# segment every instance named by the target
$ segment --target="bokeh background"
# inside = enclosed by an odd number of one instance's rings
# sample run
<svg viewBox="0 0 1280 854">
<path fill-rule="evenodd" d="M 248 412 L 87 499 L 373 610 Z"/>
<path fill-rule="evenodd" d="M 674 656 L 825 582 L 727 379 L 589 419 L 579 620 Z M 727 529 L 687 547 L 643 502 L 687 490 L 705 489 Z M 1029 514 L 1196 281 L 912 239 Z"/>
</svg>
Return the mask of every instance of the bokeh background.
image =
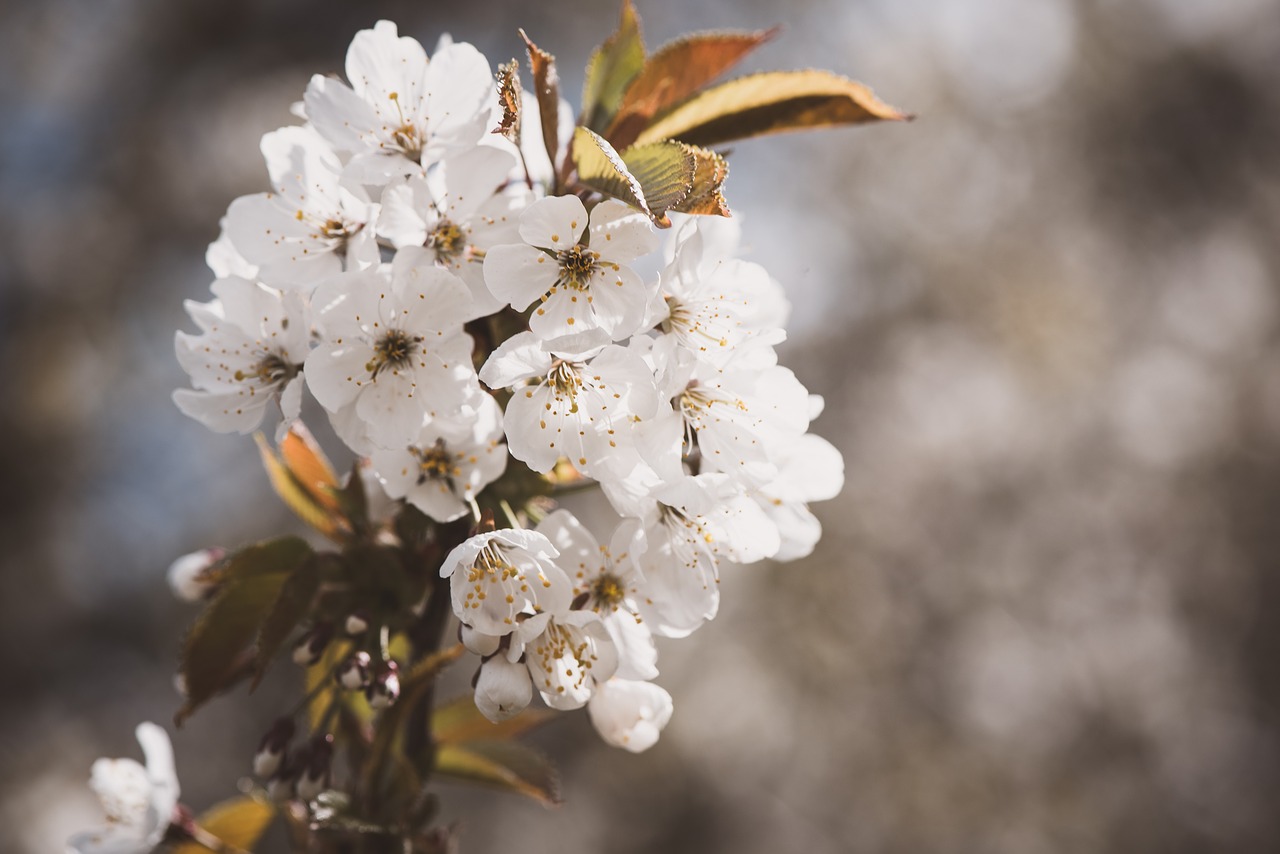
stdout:
<svg viewBox="0 0 1280 854">
<path fill-rule="evenodd" d="M 919 121 L 738 144 L 727 189 L 752 255 L 786 284 L 796 308 L 783 358 L 829 405 L 815 427 L 845 453 L 848 484 L 842 497 L 817 508 L 828 534 L 809 561 L 726 570 L 723 614 L 689 641 L 663 647 L 662 681 L 678 710 L 659 747 L 637 758 L 600 745 L 582 714 L 565 716 L 537 739 L 562 765 L 567 805 L 553 812 L 503 796 L 447 789 L 444 810 L 463 823 L 463 851 L 592 852 L 1240 852 L 1280 850 L 1280 756 L 1277 743 L 1280 574 L 1280 7 L 1276 0 L 639 0 L 651 47 L 690 28 L 785 26 L 749 67 L 826 67 L 860 78 Z M 131 733 L 138 720 L 170 721 L 177 641 L 194 612 L 171 599 L 162 574 L 173 556 L 209 544 L 239 545 L 295 526 L 272 498 L 248 438 L 213 435 L 176 412 L 168 393 L 184 382 L 170 349 L 185 298 L 208 298 L 202 254 L 231 198 L 266 188 L 258 136 L 285 123 L 311 72 L 338 72 L 351 34 L 385 15 L 430 46 L 443 31 L 474 42 L 496 63 L 518 54 L 517 25 L 559 56 L 567 94 L 577 93 L 586 56 L 617 20 L 613 2 L 319 3 L 296 0 L 8 0 L 0 8 L 0 851 L 47 852 L 101 815 L 84 781 L 96 755 L 138 755 Z M 292 686 L 281 678 L 250 700 L 217 701 L 174 736 L 185 801 L 200 809 L 232 793 L 261 732 Z"/>
</svg>

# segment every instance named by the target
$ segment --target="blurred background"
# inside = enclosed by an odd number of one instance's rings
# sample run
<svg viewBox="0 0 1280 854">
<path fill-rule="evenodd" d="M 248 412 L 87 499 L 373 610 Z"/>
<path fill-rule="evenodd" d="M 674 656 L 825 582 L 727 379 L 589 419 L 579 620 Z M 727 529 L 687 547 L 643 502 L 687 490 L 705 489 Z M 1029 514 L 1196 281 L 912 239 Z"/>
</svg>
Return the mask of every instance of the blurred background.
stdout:
<svg viewBox="0 0 1280 854">
<path fill-rule="evenodd" d="M 443 808 L 463 825 L 463 851 L 594 852 L 1171 852 L 1280 850 L 1278 714 L 1280 559 L 1280 3 L 1276 0 L 638 0 L 650 47 L 693 28 L 785 26 L 748 67 L 827 67 L 870 83 L 885 100 L 921 115 L 917 123 L 756 140 L 736 145 L 727 189 L 751 254 L 786 284 L 795 308 L 782 358 L 828 406 L 814 428 L 844 451 L 848 484 L 841 498 L 817 507 L 827 535 L 809 561 L 726 569 L 722 616 L 688 641 L 663 647 L 661 683 L 674 695 L 677 713 L 658 747 L 638 758 L 601 745 L 582 714 L 565 715 L 536 739 L 562 765 L 566 804 L 556 811 L 475 790 L 447 789 Z M 184 298 L 208 299 L 203 253 L 231 199 L 266 188 L 258 137 L 285 123 L 312 72 L 338 72 L 353 32 L 387 16 L 430 47 L 443 31 L 477 44 L 495 64 L 519 53 L 517 25 L 558 56 L 565 92 L 575 101 L 587 54 L 616 24 L 614 2 L 323 4 L 298 0 L 9 0 L 0 6 L 0 354 L 0 851 L 47 852 L 102 816 L 85 780 L 95 756 L 139 755 L 132 733 L 138 720 L 171 721 L 178 640 L 195 612 L 171 599 L 163 572 L 174 556 L 210 544 L 234 546 L 296 527 L 272 496 L 248 437 L 214 435 L 178 414 L 168 395 L 185 381 L 171 352 Z M 233 793 L 261 733 L 293 687 L 286 667 L 252 700 L 216 701 L 174 736 L 185 801 L 199 810 Z"/>
</svg>

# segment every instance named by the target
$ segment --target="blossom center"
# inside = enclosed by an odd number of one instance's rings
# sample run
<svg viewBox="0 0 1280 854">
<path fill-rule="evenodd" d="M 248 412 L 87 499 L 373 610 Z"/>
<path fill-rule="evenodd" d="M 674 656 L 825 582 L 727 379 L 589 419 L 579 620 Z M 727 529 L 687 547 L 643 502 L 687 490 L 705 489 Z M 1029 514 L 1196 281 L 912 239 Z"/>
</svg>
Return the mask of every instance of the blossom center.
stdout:
<svg viewBox="0 0 1280 854">
<path fill-rule="evenodd" d="M 581 291 L 586 290 L 591 276 L 595 269 L 600 256 L 580 244 L 557 253 L 557 260 L 560 266 L 560 276 L 555 284 Z"/>
<path fill-rule="evenodd" d="M 620 578 L 608 572 L 604 572 L 592 582 L 590 589 L 592 601 L 598 606 L 603 606 L 611 610 L 616 610 L 623 600 L 625 595 L 625 589 Z"/>
<path fill-rule="evenodd" d="M 468 573 L 468 582 L 477 582 L 487 577 L 494 580 L 507 581 L 519 578 L 520 572 L 514 565 L 507 560 L 501 548 L 493 543 L 489 543 L 481 549 Z"/>
<path fill-rule="evenodd" d="M 425 450 L 415 446 L 410 446 L 409 451 L 418 461 L 419 468 L 418 485 L 422 485 L 428 480 L 446 480 L 460 475 L 460 470 L 453 462 L 452 456 L 448 451 L 443 439 L 438 439 L 433 446 Z"/>
<path fill-rule="evenodd" d="M 461 227 L 449 220 L 443 218 L 428 236 L 426 245 L 435 252 L 438 261 L 448 264 L 465 250 L 465 236 Z"/>
<path fill-rule="evenodd" d="M 423 147 L 423 136 L 412 120 L 406 117 L 397 92 L 391 92 L 388 96 L 395 106 L 400 118 L 401 124 L 392 132 L 391 137 L 393 144 L 412 160 L 419 160 Z"/>
<path fill-rule="evenodd" d="M 273 386 L 286 382 L 297 375 L 299 367 L 286 359 L 282 353 L 276 352 L 269 352 L 262 357 L 249 371 L 237 370 L 234 375 L 234 379 L 239 382 L 247 380 L 257 380 L 264 386 Z"/>
<path fill-rule="evenodd" d="M 394 373 L 408 365 L 423 339 L 419 336 L 411 336 L 401 330 L 390 330 L 379 339 L 374 347 L 374 358 L 365 366 L 374 379 L 382 371 L 390 367 Z"/>
</svg>

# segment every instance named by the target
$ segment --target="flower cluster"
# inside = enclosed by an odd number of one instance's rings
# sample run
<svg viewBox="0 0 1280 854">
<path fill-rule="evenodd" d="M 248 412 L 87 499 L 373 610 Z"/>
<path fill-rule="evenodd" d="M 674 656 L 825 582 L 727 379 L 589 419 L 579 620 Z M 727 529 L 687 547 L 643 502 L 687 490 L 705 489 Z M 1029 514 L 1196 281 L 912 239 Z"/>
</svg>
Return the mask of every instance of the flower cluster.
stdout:
<svg viewBox="0 0 1280 854">
<path fill-rule="evenodd" d="M 383 20 L 355 37 L 346 56 L 346 80 L 314 76 L 298 109 L 306 123 L 268 133 L 261 142 L 271 189 L 233 201 L 207 257 L 215 276 L 212 302 L 186 304 L 200 334 L 177 333 L 176 352 L 194 387 L 174 394 L 181 410 L 216 431 L 252 432 L 278 409 L 282 434 L 299 415 L 306 389 L 323 408 L 337 436 L 370 464 L 388 498 L 407 503 L 438 524 L 481 514 L 479 498 L 509 470 L 508 454 L 543 479 L 545 495 L 567 476 L 599 484 L 616 519 L 612 532 L 597 537 L 566 509 L 538 515 L 535 527 L 480 526 L 441 563 L 466 647 L 483 657 L 475 687 L 475 705 L 495 722 L 524 710 L 536 692 L 552 709 L 586 708 L 605 741 L 637 752 L 653 744 L 672 713 L 672 698 L 658 686 L 654 636 L 683 638 L 717 614 L 721 568 L 768 558 L 793 559 L 810 553 L 821 532 L 807 504 L 834 496 L 842 486 L 842 458 L 831 444 L 806 431 L 822 405 L 775 356 L 789 307 L 781 287 L 761 266 L 740 258 L 734 220 L 677 214 L 665 241 L 650 215 L 623 201 L 564 190 L 544 153 L 536 112 L 525 114 L 524 143 L 490 132 L 502 122 L 498 85 L 488 61 L 469 44 L 444 41 L 430 58 L 419 43 Z M 572 120 L 556 130 L 563 143 L 573 131 Z"/>
</svg>

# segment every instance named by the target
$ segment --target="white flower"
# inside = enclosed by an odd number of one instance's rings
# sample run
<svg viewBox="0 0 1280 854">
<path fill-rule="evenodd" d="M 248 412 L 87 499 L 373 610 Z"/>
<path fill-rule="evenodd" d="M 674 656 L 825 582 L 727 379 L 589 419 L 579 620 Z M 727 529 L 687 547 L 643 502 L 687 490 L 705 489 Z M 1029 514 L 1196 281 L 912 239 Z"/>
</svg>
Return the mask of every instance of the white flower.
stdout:
<svg viewBox="0 0 1280 854">
<path fill-rule="evenodd" d="M 808 508 L 808 502 L 832 499 L 842 490 L 844 479 L 844 463 L 840 452 L 826 440 L 813 434 L 806 434 L 779 449 L 775 457 L 778 464 L 778 474 L 772 481 L 751 494 L 778 530 L 781 545 L 772 558 L 784 562 L 810 555 L 821 535 L 821 525 Z"/>
<path fill-rule="evenodd" d="M 771 456 L 804 433 L 808 427 L 808 392 L 789 369 L 776 365 L 749 369 L 733 363 L 722 372 L 706 363 L 697 363 L 688 382 L 676 395 L 674 403 L 696 440 L 703 471 L 720 471 L 746 485 L 759 486 L 774 477 L 778 470 Z"/>
<path fill-rule="evenodd" d="M 174 401 L 184 413 L 216 431 L 248 433 L 261 425 L 268 403 L 278 399 L 286 423 L 296 418 L 301 406 L 302 380 L 300 368 L 308 353 L 310 338 L 303 304 L 297 296 L 283 293 L 235 276 L 216 280 L 211 287 L 216 299 L 208 303 L 186 302 L 185 309 L 203 332 L 197 336 L 179 331 L 174 342 L 178 361 L 191 378 L 196 390 L 180 389 L 173 394 Z"/>
<path fill-rule="evenodd" d="M 133 759 L 98 759 L 93 765 L 90 785 L 101 800 L 109 822 L 103 829 L 76 834 L 67 842 L 70 849 L 81 854 L 144 854 L 151 851 L 162 839 L 169 824 L 179 797 L 179 786 L 175 771 L 172 747 L 166 732 L 152 722 L 138 725 L 136 735 L 146 758 L 146 768 Z"/>
<path fill-rule="evenodd" d="M 383 184 L 393 176 L 416 173 L 423 166 L 472 146 L 484 135 L 497 89 L 489 62 L 470 44 L 454 43 L 442 46 L 429 61 L 421 44 L 413 38 L 398 36 L 396 24 L 383 20 L 370 30 L 361 30 L 354 38 L 346 55 L 346 73 L 350 85 L 319 75 L 313 76 L 304 98 L 306 116 L 336 150 L 351 153 L 346 175 L 360 184 Z"/>
<path fill-rule="evenodd" d="M 528 706 L 532 698 L 532 683 L 528 669 L 521 664 L 509 660 L 505 656 L 497 655 L 482 662 L 475 685 L 475 703 L 479 711 L 490 721 L 497 723 L 515 716 Z"/>
<path fill-rule="evenodd" d="M 544 612 L 557 612 L 567 609 L 570 599 L 570 585 L 565 575 L 551 560 L 559 554 L 545 536 L 532 531 L 513 529 L 503 529 L 475 535 L 453 549 L 441 565 L 440 576 L 450 578 L 453 609 L 461 622 L 483 635 L 501 636 L 515 631 L 520 620 Z"/>
<path fill-rule="evenodd" d="M 582 608 L 599 614 L 618 652 L 618 676 L 628 679 L 649 680 L 659 675 L 656 665 L 657 652 L 651 635 L 638 615 L 635 599 L 643 595 L 644 579 L 637 567 L 633 553 L 644 547 L 639 520 L 624 519 L 615 530 L 609 546 L 601 546 L 581 522 L 566 510 L 560 509 L 548 515 L 535 529 L 550 540 L 560 553 L 557 563 L 569 576 L 573 584 L 573 596 Z"/>
<path fill-rule="evenodd" d="M 782 326 L 789 308 L 782 290 L 762 266 L 730 257 L 724 252 L 737 242 L 724 232 L 731 228 L 736 236 L 736 226 L 721 218 L 692 217 L 679 226 L 669 262 L 661 277 L 661 303 L 654 319 L 661 322 L 663 330 L 697 358 L 722 369 L 748 345 L 775 345 L 786 338 Z"/>
<path fill-rule="evenodd" d="M 520 217 L 519 234 L 525 243 L 495 246 L 486 255 L 484 266 L 485 279 L 492 294 L 521 311 L 537 300 L 542 300 L 530 318 L 530 329 L 541 339 L 552 339 L 593 329 L 602 329 L 612 341 L 624 339 L 639 330 L 652 291 L 627 264 L 658 247 L 658 238 L 645 215 L 614 199 L 599 203 L 589 215 L 576 195 L 543 198 L 529 206 Z"/>
<path fill-rule="evenodd" d="M 507 657 L 517 659 L 522 652 L 532 681 L 547 705 L 558 710 L 578 709 L 585 705 L 595 691 L 597 684 L 610 678 L 617 670 L 617 651 L 610 635 L 598 614 L 590 611 L 577 610 L 545 613 L 524 622 L 516 629 L 515 640 Z"/>
<path fill-rule="evenodd" d="M 746 564 L 770 556 L 779 549 L 779 534 L 756 502 L 723 474 L 711 473 L 688 478 L 657 490 L 650 498 L 644 521 L 645 548 L 636 555 L 644 579 L 643 596 L 636 598 L 636 608 L 652 633 L 669 637 L 685 637 L 719 612 L 719 563 L 723 559 Z"/>
<path fill-rule="evenodd" d="M 587 707 L 590 719 L 599 734 L 608 744 L 638 753 L 648 749 L 655 744 L 673 714 L 672 698 L 663 688 L 646 681 L 634 681 L 615 678 L 598 685 Z"/>
<path fill-rule="evenodd" d="M 418 439 L 424 420 L 460 408 L 478 391 L 471 359 L 472 340 L 461 329 L 471 301 L 465 287 L 455 276 L 437 267 L 426 249 L 400 249 L 391 265 L 337 276 L 321 284 L 312 299 L 323 340 L 306 361 L 307 383 L 320 403 L 340 420 L 353 416 L 364 425 L 368 441 L 380 448 L 404 447 Z M 353 441 L 352 431 L 338 429 L 345 441 Z M 358 453 L 368 450 L 353 443 Z"/>
<path fill-rule="evenodd" d="M 509 152 L 489 146 L 479 146 L 448 158 L 424 173 L 395 180 L 384 189 L 377 232 L 398 247 L 426 245 L 434 254 L 436 261 L 459 276 L 469 287 L 473 298 L 472 317 L 479 317 L 499 311 L 505 304 L 494 297 L 485 285 L 483 267 L 485 252 L 494 246 L 519 240 L 517 215 L 532 197 L 523 182 L 499 192 L 516 160 Z"/>
<path fill-rule="evenodd" d="M 621 476 L 626 472 L 617 468 L 629 459 L 625 446 L 632 442 L 631 432 L 635 422 L 654 416 L 658 402 L 651 371 L 639 357 L 616 344 L 581 351 L 582 341 L 551 342 L 549 353 L 530 331 L 510 338 L 489 357 L 479 376 L 491 388 L 509 387 L 528 379 L 533 383 L 515 390 L 507 406 L 504 422 L 510 453 L 536 471 L 548 472 L 562 456 L 591 477 Z"/>
<path fill-rule="evenodd" d="M 205 598 L 217 584 L 216 579 L 210 577 L 208 570 L 222 560 L 226 553 L 223 548 L 207 548 L 181 556 L 172 563 L 167 572 L 167 579 L 171 589 L 178 599 L 188 602 L 197 602 Z"/>
<path fill-rule="evenodd" d="M 379 211 L 359 185 L 345 186 L 341 180 L 342 164 L 330 147 L 311 127 L 291 126 L 263 135 L 261 146 L 274 192 L 239 197 L 230 205 L 225 220 L 226 234 L 245 261 L 257 266 L 263 279 L 277 286 L 310 289 L 315 283 L 346 268 L 351 269 L 377 262 L 379 254 L 371 224 Z"/>
<path fill-rule="evenodd" d="M 413 443 L 401 448 L 374 451 L 370 459 L 386 492 L 393 498 L 404 498 L 433 519 L 446 523 L 467 513 L 470 500 L 505 471 L 508 455 L 502 441 L 502 414 L 498 405 L 488 394 L 479 394 L 476 408 L 467 408 L 456 417 L 435 419 L 426 423 Z"/>
</svg>

